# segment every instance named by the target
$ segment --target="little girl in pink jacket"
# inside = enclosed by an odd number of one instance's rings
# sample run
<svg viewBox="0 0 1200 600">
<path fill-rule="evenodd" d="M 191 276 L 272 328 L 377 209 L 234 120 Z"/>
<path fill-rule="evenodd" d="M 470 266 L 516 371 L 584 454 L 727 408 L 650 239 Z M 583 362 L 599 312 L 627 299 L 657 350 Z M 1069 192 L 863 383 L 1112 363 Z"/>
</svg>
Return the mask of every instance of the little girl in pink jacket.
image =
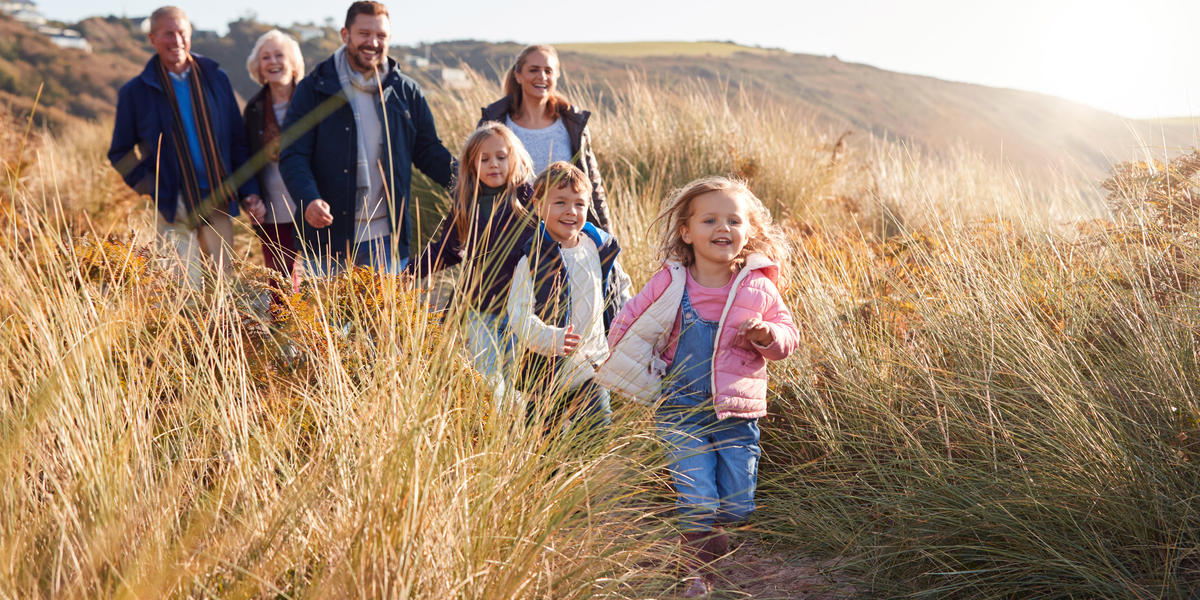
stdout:
<svg viewBox="0 0 1200 600">
<path fill-rule="evenodd" d="M 666 226 L 659 254 L 665 265 L 623 309 L 611 325 L 609 337 L 610 357 L 600 368 L 596 379 L 601 385 L 648 403 L 661 399 L 656 415 L 669 455 L 686 544 L 694 553 L 685 587 L 685 598 L 708 595 L 715 577 L 711 563 L 728 552 L 728 538 L 720 525 L 743 520 L 752 513 L 760 452 L 757 419 L 766 415 L 767 380 L 766 361 L 786 358 L 797 347 L 799 334 L 776 286 L 781 262 L 789 252 L 782 233 L 772 222 L 769 212 L 742 182 L 715 177 L 696 180 L 675 193 L 656 221 Z"/>
</svg>

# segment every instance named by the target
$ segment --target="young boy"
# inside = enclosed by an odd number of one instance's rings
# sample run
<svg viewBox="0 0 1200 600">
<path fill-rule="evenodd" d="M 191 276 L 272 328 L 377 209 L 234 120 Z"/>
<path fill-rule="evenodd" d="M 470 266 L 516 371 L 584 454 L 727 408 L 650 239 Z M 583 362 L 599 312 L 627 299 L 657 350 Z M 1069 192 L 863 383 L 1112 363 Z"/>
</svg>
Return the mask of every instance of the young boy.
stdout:
<svg viewBox="0 0 1200 600">
<path fill-rule="evenodd" d="M 554 162 L 535 179 L 533 195 L 536 211 L 541 220 L 535 233 L 520 251 L 523 255 L 515 269 L 508 299 L 509 325 L 526 351 L 515 379 L 517 387 L 530 394 L 526 420 L 532 425 L 540 421 L 547 435 L 564 426 L 563 418 L 592 427 L 610 424 L 611 414 L 608 392 L 594 383 L 595 366 L 608 358 L 607 331 L 612 320 L 630 297 L 630 279 L 616 260 L 620 250 L 615 237 L 587 222 L 592 187 L 585 173 L 568 162 Z"/>
</svg>

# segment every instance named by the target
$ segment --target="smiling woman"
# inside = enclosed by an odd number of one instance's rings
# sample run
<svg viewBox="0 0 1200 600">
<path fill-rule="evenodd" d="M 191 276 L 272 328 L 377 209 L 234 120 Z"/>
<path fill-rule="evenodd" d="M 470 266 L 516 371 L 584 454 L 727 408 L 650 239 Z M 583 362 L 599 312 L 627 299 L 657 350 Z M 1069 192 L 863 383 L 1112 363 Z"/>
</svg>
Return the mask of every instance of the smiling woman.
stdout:
<svg viewBox="0 0 1200 600">
<path fill-rule="evenodd" d="M 590 133 L 587 128 L 590 112 L 576 109 L 557 90 L 557 83 L 561 73 L 556 49 L 547 45 L 535 45 L 524 48 L 505 76 L 504 87 L 505 97 L 484 108 L 479 126 L 490 120 L 506 124 L 526 148 L 533 162 L 535 172 L 541 172 L 551 163 L 562 160 L 573 163 L 586 174 L 592 185 L 592 202 L 588 220 L 606 230 L 611 231 L 604 187 L 591 145 Z"/>
<path fill-rule="evenodd" d="M 244 110 L 244 117 L 249 148 L 254 164 L 261 167 L 256 173 L 266 206 L 265 218 L 255 221 L 254 230 L 261 242 L 265 266 L 280 273 L 293 290 L 297 282 L 294 270 L 297 253 L 296 231 L 294 224 L 295 205 L 284 183 L 279 170 L 279 159 L 282 142 L 282 124 L 295 87 L 304 74 L 303 58 L 297 41 L 278 30 L 271 30 L 259 37 L 247 60 L 247 69 L 251 78 L 262 86 L 259 92 L 249 100 Z M 277 296 L 273 299 L 278 304 L 281 299 Z"/>
</svg>

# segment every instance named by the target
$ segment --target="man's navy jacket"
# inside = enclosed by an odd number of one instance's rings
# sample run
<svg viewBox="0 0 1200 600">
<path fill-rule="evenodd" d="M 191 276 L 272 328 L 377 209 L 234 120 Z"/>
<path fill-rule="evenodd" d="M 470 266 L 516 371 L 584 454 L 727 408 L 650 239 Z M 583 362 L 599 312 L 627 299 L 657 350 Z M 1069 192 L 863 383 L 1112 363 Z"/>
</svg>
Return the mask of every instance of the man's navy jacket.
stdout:
<svg viewBox="0 0 1200 600">
<path fill-rule="evenodd" d="M 168 98 L 159 81 L 157 73 L 159 58 L 156 54 L 146 65 L 142 73 L 122 86 L 119 92 L 116 117 L 108 158 L 130 187 L 136 191 L 156 197 L 158 210 L 167 222 L 174 222 L 180 183 L 180 173 L 171 133 L 174 117 Z M 200 65 L 211 110 L 214 137 L 222 150 L 222 157 L 227 172 L 231 174 L 242 197 L 259 193 L 258 182 L 249 168 L 236 171 L 247 163 L 248 149 L 242 117 L 229 79 L 216 62 L 193 52 L 192 57 Z M 237 216 L 237 203 L 231 202 L 227 209 L 231 215 Z M 134 148 L 140 149 L 140 160 L 133 152 Z"/>
<path fill-rule="evenodd" d="M 352 109 L 341 87 L 333 57 L 321 63 L 297 86 L 288 109 L 280 163 L 281 175 L 299 210 L 295 223 L 302 231 L 310 252 L 341 254 L 352 244 L 355 228 L 357 181 L 357 131 Z M 455 161 L 438 137 L 433 117 L 423 94 L 414 80 L 400 73 L 393 60 L 388 58 L 391 68 L 382 85 L 385 108 L 381 119 L 387 140 L 381 158 L 390 217 L 395 227 L 392 232 L 401 258 L 408 257 L 412 227 L 409 200 L 414 165 L 439 185 L 450 187 Z M 303 219 L 304 210 L 315 198 L 327 201 L 334 220 L 331 226 L 320 229 L 311 228 Z"/>
</svg>

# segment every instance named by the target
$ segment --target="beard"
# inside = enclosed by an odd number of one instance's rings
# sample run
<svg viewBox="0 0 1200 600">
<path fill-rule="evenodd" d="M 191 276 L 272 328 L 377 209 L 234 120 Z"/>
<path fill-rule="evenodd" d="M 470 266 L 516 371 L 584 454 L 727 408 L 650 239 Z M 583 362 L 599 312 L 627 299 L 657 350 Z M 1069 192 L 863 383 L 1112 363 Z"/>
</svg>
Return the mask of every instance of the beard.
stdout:
<svg viewBox="0 0 1200 600">
<path fill-rule="evenodd" d="M 347 45 L 347 57 L 351 65 L 355 70 L 364 71 L 377 71 L 386 59 L 386 48 L 374 57 L 365 56 L 362 52 L 364 46 L 354 47 Z"/>
</svg>

